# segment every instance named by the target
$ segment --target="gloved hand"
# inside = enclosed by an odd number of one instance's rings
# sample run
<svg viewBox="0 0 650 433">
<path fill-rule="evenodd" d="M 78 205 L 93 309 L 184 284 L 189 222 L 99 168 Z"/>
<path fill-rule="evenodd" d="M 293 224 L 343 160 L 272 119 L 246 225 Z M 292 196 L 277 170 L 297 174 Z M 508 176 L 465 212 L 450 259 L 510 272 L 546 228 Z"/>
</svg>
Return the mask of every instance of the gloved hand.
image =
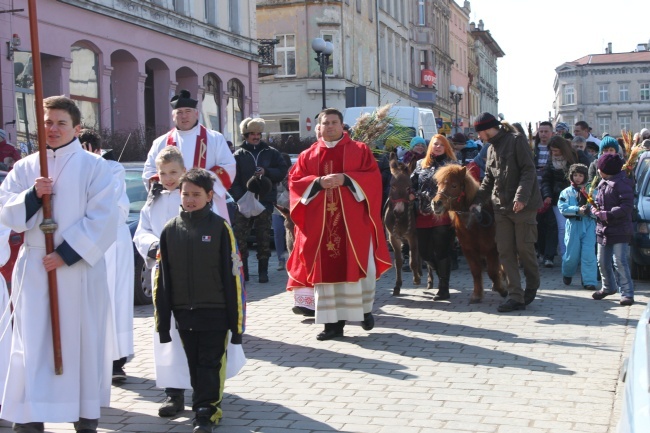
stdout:
<svg viewBox="0 0 650 433">
<path fill-rule="evenodd" d="M 153 242 L 150 246 L 148 251 L 147 254 L 148 257 L 155 260 L 156 259 L 159 243 L 160 242 Z"/>
<path fill-rule="evenodd" d="M 598 211 L 594 212 L 594 214 L 597 218 L 603 222 L 606 222 L 607 220 L 607 211 Z"/>
<path fill-rule="evenodd" d="M 172 341 L 171 336 L 169 331 L 159 331 L 159 340 L 161 344 L 168 343 Z"/>
</svg>

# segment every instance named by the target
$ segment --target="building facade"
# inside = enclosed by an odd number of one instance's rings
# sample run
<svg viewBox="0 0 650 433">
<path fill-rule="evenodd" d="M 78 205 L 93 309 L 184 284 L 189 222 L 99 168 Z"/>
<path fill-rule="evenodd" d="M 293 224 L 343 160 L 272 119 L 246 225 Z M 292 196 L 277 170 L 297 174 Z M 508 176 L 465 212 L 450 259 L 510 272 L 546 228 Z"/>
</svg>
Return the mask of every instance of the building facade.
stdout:
<svg viewBox="0 0 650 433">
<path fill-rule="evenodd" d="M 451 83 L 457 87 L 462 87 L 464 91 L 461 101 L 459 101 L 456 114 L 456 107 L 454 107 L 454 117 L 452 120 L 452 127 L 456 131 L 463 131 L 468 127 L 469 113 L 469 60 L 468 38 L 470 6 L 469 1 L 465 1 L 463 6 L 458 5 L 455 1 L 450 1 L 450 21 L 449 25 L 450 43 L 450 54 L 453 60 L 451 71 Z"/>
<path fill-rule="evenodd" d="M 38 0 L 37 5 L 44 97 L 64 94 L 75 100 L 81 109 L 83 125 L 106 131 L 146 131 L 150 137 L 162 133 L 172 126 L 169 100 L 179 89 L 187 89 L 200 100 L 201 121 L 209 127 L 223 132 L 228 139 L 238 141 L 238 124 L 242 118 L 258 112 L 258 72 L 259 60 L 255 24 L 255 6 L 252 0 L 179 1 L 165 0 Z M 2 74 L 1 115 L 12 141 L 30 144 L 36 139 L 33 97 L 34 90 L 27 0 L 0 0 L 2 9 L 24 9 L 17 12 L 0 15 L 3 25 L 0 34 L 8 49 L 7 55 L 0 58 L 0 70 Z"/>
<path fill-rule="evenodd" d="M 505 54 L 492 36 L 489 30 L 485 30 L 483 21 L 479 20 L 478 26 L 470 22 L 470 31 L 474 38 L 475 44 L 474 46 L 477 59 L 479 75 L 477 85 L 480 97 L 480 112 L 498 113 L 498 94 L 497 77 L 498 73 L 497 62 L 498 58 L 503 57 Z"/>
<path fill-rule="evenodd" d="M 647 44 L 639 44 L 635 52 L 621 53 L 611 53 L 611 44 L 605 54 L 591 54 L 571 62 L 565 63 L 556 68 L 556 77 L 554 83 L 555 98 L 554 105 L 556 121 L 572 125 L 581 120 L 586 121 L 592 129 L 592 134 L 597 137 L 607 133 L 618 137 L 622 131 L 637 132 L 643 128 L 650 128 L 650 52 Z"/>
</svg>

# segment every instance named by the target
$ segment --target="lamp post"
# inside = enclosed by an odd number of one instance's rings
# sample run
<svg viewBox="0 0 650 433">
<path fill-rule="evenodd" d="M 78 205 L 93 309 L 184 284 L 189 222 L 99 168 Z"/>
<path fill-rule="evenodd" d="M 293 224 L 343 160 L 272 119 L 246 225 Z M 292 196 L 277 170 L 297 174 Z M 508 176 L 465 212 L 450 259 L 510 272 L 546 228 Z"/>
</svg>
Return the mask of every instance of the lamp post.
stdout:
<svg viewBox="0 0 650 433">
<path fill-rule="evenodd" d="M 464 92 L 464 88 L 461 86 L 456 86 L 452 84 L 449 88 L 450 95 L 452 100 L 455 104 L 455 132 L 458 133 L 458 107 L 459 103 L 462 99 Z"/>
<path fill-rule="evenodd" d="M 323 110 L 327 108 L 326 102 L 325 83 L 325 76 L 329 62 L 329 58 L 333 51 L 333 45 L 332 43 L 321 38 L 314 38 L 312 41 L 312 48 L 316 53 L 316 57 L 315 59 L 318 63 L 320 67 L 322 84 L 322 108 Z"/>
</svg>

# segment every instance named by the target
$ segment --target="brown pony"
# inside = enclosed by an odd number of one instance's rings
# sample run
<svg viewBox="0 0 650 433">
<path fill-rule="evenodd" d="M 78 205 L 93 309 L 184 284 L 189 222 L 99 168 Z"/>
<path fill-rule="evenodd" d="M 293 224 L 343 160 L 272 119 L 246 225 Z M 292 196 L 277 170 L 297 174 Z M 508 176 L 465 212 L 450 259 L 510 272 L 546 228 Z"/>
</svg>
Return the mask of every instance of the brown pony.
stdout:
<svg viewBox="0 0 650 433">
<path fill-rule="evenodd" d="M 395 154 L 391 153 L 389 158 L 391 175 L 390 184 L 390 189 L 383 216 L 384 225 L 388 234 L 388 238 L 393 250 L 396 273 L 396 280 L 392 295 L 399 295 L 402 284 L 402 274 L 403 258 L 400 250 L 404 239 L 410 247 L 410 257 L 409 262 L 413 275 L 414 285 L 419 285 L 421 281 L 421 267 L 419 257 L 416 226 L 416 215 L 414 209 L 414 202 L 410 200 L 409 196 L 412 192 L 410 176 L 417 161 L 412 161 L 409 166 L 399 162 Z"/>
<path fill-rule="evenodd" d="M 466 168 L 459 165 L 447 165 L 437 170 L 434 176 L 438 186 L 438 192 L 431 202 L 434 213 L 439 215 L 445 212 L 449 211 L 462 251 L 468 262 L 474 282 L 474 289 L 469 303 L 476 303 L 481 302 L 483 295 L 482 272 L 481 257 L 487 261 L 487 273 L 493 283 L 492 289 L 504 297 L 508 294 L 502 283 L 505 279 L 505 274 L 502 269 L 499 261 L 495 238 L 494 215 L 491 206 L 484 206 L 480 213 L 470 212 L 469 208 L 475 198 L 479 185 Z"/>
</svg>

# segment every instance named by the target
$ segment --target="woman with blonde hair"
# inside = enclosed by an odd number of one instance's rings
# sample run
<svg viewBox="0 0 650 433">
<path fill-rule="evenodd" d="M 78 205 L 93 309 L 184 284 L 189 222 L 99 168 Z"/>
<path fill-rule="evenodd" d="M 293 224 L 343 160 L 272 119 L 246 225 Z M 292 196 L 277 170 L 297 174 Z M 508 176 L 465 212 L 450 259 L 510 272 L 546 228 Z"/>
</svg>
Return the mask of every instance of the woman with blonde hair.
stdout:
<svg viewBox="0 0 650 433">
<path fill-rule="evenodd" d="M 434 215 L 431 205 L 431 200 L 437 193 L 437 183 L 433 177 L 437 169 L 448 164 L 457 164 L 454 150 L 444 135 L 438 134 L 431 139 L 424 158 L 418 161 L 416 167 L 411 176 L 412 186 L 418 200 L 418 212 L 416 223 L 420 256 L 429 269 L 435 268 L 439 280 L 437 293 L 433 300 L 445 300 L 450 298 L 449 289 L 449 282 L 451 270 L 451 245 L 453 241 L 454 233 L 450 218 L 447 212 L 440 216 Z"/>
</svg>

